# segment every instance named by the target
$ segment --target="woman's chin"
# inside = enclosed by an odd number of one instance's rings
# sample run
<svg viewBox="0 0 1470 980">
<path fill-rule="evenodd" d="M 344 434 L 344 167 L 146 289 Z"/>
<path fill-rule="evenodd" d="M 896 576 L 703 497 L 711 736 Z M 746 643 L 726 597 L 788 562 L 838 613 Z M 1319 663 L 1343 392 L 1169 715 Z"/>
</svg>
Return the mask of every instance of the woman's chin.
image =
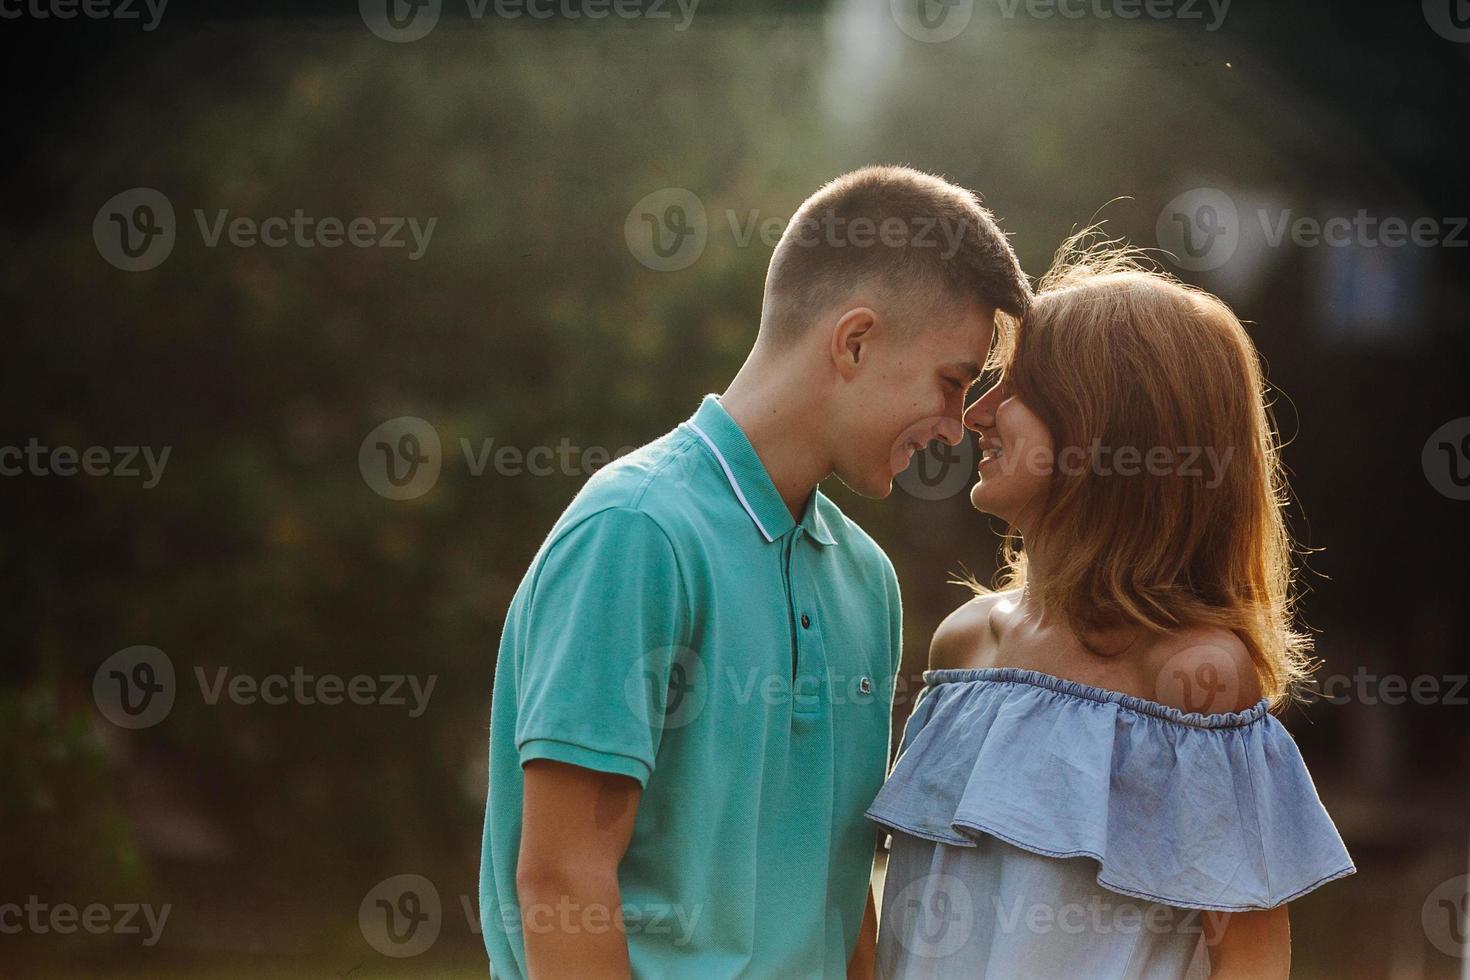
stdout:
<svg viewBox="0 0 1470 980">
<path fill-rule="evenodd" d="M 983 481 L 975 484 L 970 490 L 969 497 L 972 507 L 978 511 L 985 512 L 985 506 L 986 488 Z"/>
<path fill-rule="evenodd" d="M 998 503 L 994 498 L 993 489 L 982 479 L 972 487 L 969 495 L 971 503 L 975 510 L 998 517 L 1005 518 L 997 510 Z"/>
</svg>

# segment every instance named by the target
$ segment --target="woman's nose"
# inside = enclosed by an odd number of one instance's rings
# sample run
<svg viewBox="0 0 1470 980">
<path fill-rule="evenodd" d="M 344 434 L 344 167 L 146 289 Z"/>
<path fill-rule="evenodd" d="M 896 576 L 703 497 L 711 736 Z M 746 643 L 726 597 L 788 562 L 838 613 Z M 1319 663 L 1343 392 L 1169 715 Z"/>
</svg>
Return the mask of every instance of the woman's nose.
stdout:
<svg viewBox="0 0 1470 980">
<path fill-rule="evenodd" d="M 965 427 L 973 431 L 979 431 L 979 424 L 977 420 L 979 415 L 980 401 L 978 400 L 968 407 L 964 412 L 962 416 L 962 421 Z"/>
</svg>

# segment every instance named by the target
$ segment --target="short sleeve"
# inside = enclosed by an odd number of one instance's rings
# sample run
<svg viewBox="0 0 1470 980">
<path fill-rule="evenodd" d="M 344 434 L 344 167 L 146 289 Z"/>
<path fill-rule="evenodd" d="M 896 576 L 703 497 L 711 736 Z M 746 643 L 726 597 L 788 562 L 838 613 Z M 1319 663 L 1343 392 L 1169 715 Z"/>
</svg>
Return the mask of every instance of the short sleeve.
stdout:
<svg viewBox="0 0 1470 980">
<path fill-rule="evenodd" d="M 540 758 L 633 777 L 644 785 L 652 771 L 661 736 L 670 672 L 684 641 L 687 607 L 674 547 L 660 526 L 647 514 L 627 507 L 600 511 L 563 532 L 549 546 L 538 571 L 528 611 L 517 689 L 516 743 L 521 764 Z"/>
</svg>

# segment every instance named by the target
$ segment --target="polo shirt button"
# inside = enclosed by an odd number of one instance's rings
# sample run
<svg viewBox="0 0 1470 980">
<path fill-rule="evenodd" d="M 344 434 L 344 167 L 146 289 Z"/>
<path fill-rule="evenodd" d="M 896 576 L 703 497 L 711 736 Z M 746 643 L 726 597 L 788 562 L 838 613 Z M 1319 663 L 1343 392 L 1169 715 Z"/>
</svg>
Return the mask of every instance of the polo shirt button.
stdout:
<svg viewBox="0 0 1470 980">
<path fill-rule="evenodd" d="M 809 615 L 804 613 L 801 617 L 800 623 L 804 629 L 810 629 L 810 619 Z"/>
<path fill-rule="evenodd" d="M 870 693 L 872 689 L 871 679 L 865 676 L 860 679 L 859 689 L 861 694 L 865 695 Z"/>
</svg>

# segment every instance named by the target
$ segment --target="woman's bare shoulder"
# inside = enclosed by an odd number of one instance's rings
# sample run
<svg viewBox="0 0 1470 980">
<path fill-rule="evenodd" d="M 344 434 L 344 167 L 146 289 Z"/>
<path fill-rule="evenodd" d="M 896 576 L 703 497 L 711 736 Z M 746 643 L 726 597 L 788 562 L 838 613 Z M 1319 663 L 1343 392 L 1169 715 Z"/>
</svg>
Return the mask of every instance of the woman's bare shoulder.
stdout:
<svg viewBox="0 0 1470 980">
<path fill-rule="evenodd" d="M 1211 626 L 1199 626 L 1174 630 L 1161 636 L 1151 645 L 1145 658 L 1155 682 L 1156 701 L 1182 711 L 1214 714 L 1241 711 L 1254 706 L 1263 695 L 1255 663 L 1245 643 L 1232 630 Z"/>
<path fill-rule="evenodd" d="M 998 603 L 1015 600 L 1019 593 L 1019 589 L 978 595 L 961 605 L 944 619 L 934 633 L 929 654 L 929 669 L 962 669 L 993 666 L 995 643 L 991 625 L 991 615 Z"/>
</svg>

